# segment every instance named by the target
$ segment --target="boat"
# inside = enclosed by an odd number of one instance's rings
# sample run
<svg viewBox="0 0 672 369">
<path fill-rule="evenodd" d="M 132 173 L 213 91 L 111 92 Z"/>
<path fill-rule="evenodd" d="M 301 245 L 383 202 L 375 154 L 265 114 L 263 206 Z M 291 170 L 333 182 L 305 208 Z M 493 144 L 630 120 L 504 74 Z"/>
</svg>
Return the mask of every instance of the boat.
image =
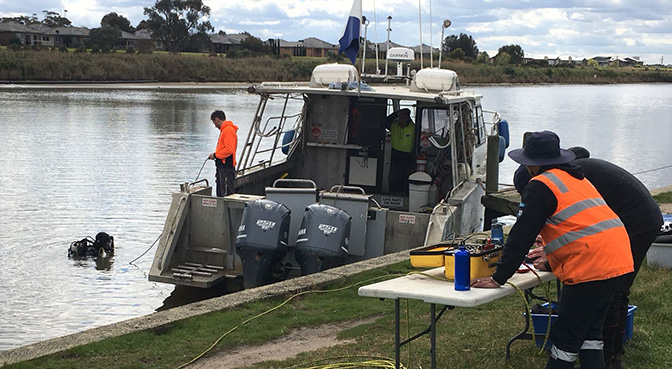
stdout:
<svg viewBox="0 0 672 369">
<path fill-rule="evenodd" d="M 486 173 L 491 175 L 497 186 L 497 165 L 502 161 L 507 123 L 496 112 L 484 110 L 481 105 L 482 96 L 470 89 L 461 89 L 457 73 L 444 69 L 423 69 L 408 77 L 403 85 L 369 86 L 361 82 L 353 65 L 325 64 L 315 67 L 309 83 L 288 83 L 266 82 L 248 87 L 248 92 L 259 96 L 259 103 L 244 145 L 240 148 L 235 182 L 236 194 L 217 198 L 207 180 L 183 183 L 173 197 L 149 275 L 150 281 L 205 288 L 212 287 L 227 279 L 242 279 L 247 288 L 420 246 L 434 244 L 483 229 L 484 211 L 481 199 L 486 189 Z M 415 126 L 414 154 L 416 171 L 410 175 L 408 190 L 400 193 L 390 191 L 388 180 L 392 166 L 390 135 L 386 127 L 386 116 L 403 108 L 410 108 Z"/>
</svg>

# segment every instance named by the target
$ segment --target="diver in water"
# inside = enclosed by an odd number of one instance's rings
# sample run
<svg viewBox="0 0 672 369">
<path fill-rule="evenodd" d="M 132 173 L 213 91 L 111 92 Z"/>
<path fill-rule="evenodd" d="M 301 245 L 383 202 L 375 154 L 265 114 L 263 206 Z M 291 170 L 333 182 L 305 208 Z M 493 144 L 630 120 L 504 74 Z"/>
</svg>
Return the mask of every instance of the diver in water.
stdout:
<svg viewBox="0 0 672 369">
<path fill-rule="evenodd" d="M 114 237 L 104 232 L 99 232 L 94 239 L 90 237 L 87 237 L 81 240 L 72 242 L 68 250 L 68 257 L 96 257 L 104 255 L 111 256 L 114 252 Z"/>
</svg>

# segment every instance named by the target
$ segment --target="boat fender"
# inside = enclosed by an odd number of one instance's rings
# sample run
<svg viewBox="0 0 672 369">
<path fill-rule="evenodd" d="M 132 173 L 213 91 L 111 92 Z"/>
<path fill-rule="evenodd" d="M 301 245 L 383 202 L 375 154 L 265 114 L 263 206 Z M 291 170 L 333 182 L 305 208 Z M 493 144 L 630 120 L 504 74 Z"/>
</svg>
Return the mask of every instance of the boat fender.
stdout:
<svg viewBox="0 0 672 369">
<path fill-rule="evenodd" d="M 282 148 L 281 150 L 283 154 L 287 155 L 289 151 L 290 146 L 289 145 L 292 141 L 294 137 L 295 131 L 296 130 L 289 130 L 291 131 L 286 131 L 283 136 L 282 143 Z"/>
<path fill-rule="evenodd" d="M 504 137 L 500 136 L 499 137 L 499 162 L 501 163 L 504 159 L 505 158 L 506 140 Z"/>
<path fill-rule="evenodd" d="M 505 148 L 508 148 L 510 144 L 510 137 L 509 126 L 508 121 L 503 119 L 498 122 L 498 131 L 499 135 L 503 137 L 505 140 Z"/>
</svg>

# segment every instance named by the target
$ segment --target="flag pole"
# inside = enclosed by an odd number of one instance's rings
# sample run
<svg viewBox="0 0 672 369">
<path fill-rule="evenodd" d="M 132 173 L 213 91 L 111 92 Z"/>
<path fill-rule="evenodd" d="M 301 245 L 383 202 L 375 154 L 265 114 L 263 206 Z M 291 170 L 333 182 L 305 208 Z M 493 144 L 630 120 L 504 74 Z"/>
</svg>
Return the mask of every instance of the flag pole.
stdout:
<svg viewBox="0 0 672 369">
<path fill-rule="evenodd" d="M 364 67 L 363 62 L 362 65 L 359 71 L 358 82 L 358 96 L 361 96 L 361 88 L 362 74 L 362 70 Z M 361 43 L 361 36 L 360 38 L 360 46 L 358 54 L 360 54 L 361 50 L 362 50 Z M 365 52 L 365 51 L 366 50 L 362 51 Z M 361 55 L 360 58 L 361 60 Z M 366 42 L 365 40 L 364 42 Z"/>
</svg>

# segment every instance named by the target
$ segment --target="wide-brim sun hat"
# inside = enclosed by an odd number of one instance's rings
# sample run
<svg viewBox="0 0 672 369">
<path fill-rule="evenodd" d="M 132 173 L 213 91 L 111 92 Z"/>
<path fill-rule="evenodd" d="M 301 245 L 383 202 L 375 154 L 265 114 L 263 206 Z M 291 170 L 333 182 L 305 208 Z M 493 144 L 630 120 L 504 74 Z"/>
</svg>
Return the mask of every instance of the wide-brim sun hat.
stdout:
<svg viewBox="0 0 672 369">
<path fill-rule="evenodd" d="M 548 131 L 541 131 L 530 134 L 526 141 L 523 149 L 518 149 L 510 151 L 508 155 L 511 159 L 520 164 L 528 166 L 534 166 L 555 165 L 568 163 L 575 159 L 575 154 L 571 151 L 560 148 L 560 139 L 554 132 Z"/>
</svg>

